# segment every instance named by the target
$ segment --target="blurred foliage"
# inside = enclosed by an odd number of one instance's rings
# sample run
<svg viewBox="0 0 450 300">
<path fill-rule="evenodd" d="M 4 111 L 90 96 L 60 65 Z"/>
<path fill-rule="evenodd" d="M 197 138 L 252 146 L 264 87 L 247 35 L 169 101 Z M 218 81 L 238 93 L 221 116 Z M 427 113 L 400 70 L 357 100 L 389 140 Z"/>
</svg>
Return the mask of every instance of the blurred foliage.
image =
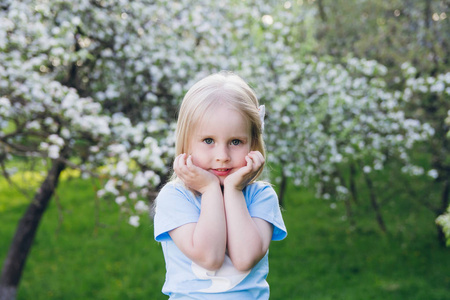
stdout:
<svg viewBox="0 0 450 300">
<path fill-rule="evenodd" d="M 375 60 L 389 68 L 386 80 L 388 87 L 395 89 L 405 87 L 414 91 L 412 96 L 404 110 L 407 115 L 424 123 L 430 124 L 435 132 L 428 142 L 415 148 L 415 151 L 430 154 L 430 167 L 437 171 L 438 175 L 436 179 L 441 189 L 439 204 L 432 209 L 437 216 L 444 213 L 449 205 L 450 173 L 450 140 L 446 138 L 450 127 L 445 121 L 450 109 L 449 92 L 435 93 L 440 87 L 431 88 L 440 76 L 446 76 L 445 82 L 450 81 L 450 36 L 449 32 L 450 12 L 450 2 L 445 0 L 438 1 L 426 0 L 387 1 L 335 0 L 310 0 L 304 2 L 315 11 L 315 23 L 308 28 L 314 31 L 316 46 L 314 51 L 320 55 L 329 55 L 338 60 L 342 60 L 350 53 L 357 57 Z M 402 72 L 406 64 L 411 64 L 413 72 Z M 423 201 L 428 204 L 434 200 L 427 196 Z M 443 225 L 444 216 L 438 220 Z M 416 189 L 415 194 L 421 192 Z"/>
<path fill-rule="evenodd" d="M 316 26 L 317 50 L 320 54 L 327 54 L 339 57 L 345 57 L 349 52 L 357 56 L 376 60 L 391 69 L 398 69 L 403 62 L 410 62 L 418 69 L 420 74 L 435 75 L 448 71 L 450 64 L 449 54 L 450 42 L 449 31 L 450 1 L 414 0 L 402 1 L 398 0 L 390 1 L 385 0 L 371 1 L 352 0 L 348 1 L 340 0 L 319 0 L 312 1 L 318 10 Z"/>
</svg>

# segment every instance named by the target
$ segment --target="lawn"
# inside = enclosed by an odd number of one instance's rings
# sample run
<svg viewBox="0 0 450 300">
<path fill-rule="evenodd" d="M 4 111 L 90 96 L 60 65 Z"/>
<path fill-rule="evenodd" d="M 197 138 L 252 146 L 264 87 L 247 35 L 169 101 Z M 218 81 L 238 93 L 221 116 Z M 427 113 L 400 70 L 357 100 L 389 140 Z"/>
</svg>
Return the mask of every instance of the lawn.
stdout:
<svg viewBox="0 0 450 300">
<path fill-rule="evenodd" d="M 344 218 L 345 211 L 340 202 L 334 210 L 327 201 L 315 199 L 311 191 L 290 187 L 286 196 L 283 214 L 289 233 L 284 241 L 272 243 L 270 250 L 270 271 L 268 279 L 271 286 L 271 299 L 313 299 L 317 300 L 334 299 L 421 299 L 450 299 L 450 249 L 439 246 L 432 215 L 421 207 L 400 201 L 394 201 L 384 208 L 389 234 L 381 234 L 369 209 L 364 212 L 364 205 L 357 216 L 357 226 L 353 229 Z M 128 225 L 124 216 L 119 213 L 117 204 L 95 199 L 95 192 L 92 182 L 78 179 L 68 179 L 59 184 L 57 201 L 53 199 L 43 219 L 25 269 L 17 299 L 168 299 L 160 292 L 164 279 L 164 262 L 160 245 L 153 240 L 153 229 L 151 221 L 144 217 L 138 229 Z M 27 205 L 27 200 L 17 192 L 9 188 L 0 178 L 0 218 L 2 222 L 0 229 L 0 262 L 4 260 L 16 225 Z"/>
</svg>

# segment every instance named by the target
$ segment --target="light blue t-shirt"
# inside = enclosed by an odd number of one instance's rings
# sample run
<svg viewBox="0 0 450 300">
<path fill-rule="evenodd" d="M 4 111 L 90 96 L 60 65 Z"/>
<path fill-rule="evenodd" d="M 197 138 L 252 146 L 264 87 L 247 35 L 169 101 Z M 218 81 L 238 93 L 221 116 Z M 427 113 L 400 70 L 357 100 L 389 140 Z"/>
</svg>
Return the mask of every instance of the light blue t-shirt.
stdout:
<svg viewBox="0 0 450 300">
<path fill-rule="evenodd" d="M 156 200 L 156 208 L 154 222 L 154 230 L 155 240 L 161 243 L 166 265 L 166 279 L 162 291 L 172 299 L 204 299 L 208 300 L 223 299 L 252 299 L 269 299 L 269 286 L 266 280 L 269 270 L 268 253 L 248 272 L 239 272 L 232 264 L 230 258 L 226 255 L 225 260 L 221 268 L 215 271 L 209 271 L 197 265 L 180 251 L 171 238 L 168 232 L 187 223 L 196 223 L 200 217 L 201 197 L 194 194 L 179 183 L 170 182 L 160 192 Z M 287 233 L 281 213 L 277 195 L 270 185 L 260 182 L 256 182 L 246 187 L 243 191 L 250 216 L 260 218 L 274 225 L 272 240 L 281 240 L 285 238 Z"/>
</svg>

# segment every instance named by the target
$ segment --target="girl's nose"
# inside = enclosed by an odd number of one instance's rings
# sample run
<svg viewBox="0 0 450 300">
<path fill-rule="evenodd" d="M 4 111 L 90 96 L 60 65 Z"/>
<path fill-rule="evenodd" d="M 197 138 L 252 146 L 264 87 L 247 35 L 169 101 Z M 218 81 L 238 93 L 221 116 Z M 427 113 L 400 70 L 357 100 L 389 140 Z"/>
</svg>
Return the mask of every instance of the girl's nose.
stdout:
<svg viewBox="0 0 450 300">
<path fill-rule="evenodd" d="M 228 148 L 225 146 L 220 146 L 216 148 L 216 161 L 225 162 L 229 161 L 230 159 L 229 153 L 228 152 Z"/>
</svg>

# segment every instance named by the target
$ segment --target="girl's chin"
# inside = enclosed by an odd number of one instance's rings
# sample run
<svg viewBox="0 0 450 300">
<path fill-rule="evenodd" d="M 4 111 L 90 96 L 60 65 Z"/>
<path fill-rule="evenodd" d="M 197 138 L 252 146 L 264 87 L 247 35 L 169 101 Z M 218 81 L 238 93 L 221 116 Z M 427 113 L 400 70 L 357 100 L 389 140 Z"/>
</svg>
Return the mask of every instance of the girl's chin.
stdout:
<svg viewBox="0 0 450 300">
<path fill-rule="evenodd" d="M 220 185 L 224 186 L 224 182 L 227 177 L 233 173 L 234 173 L 233 170 L 229 169 L 231 170 L 219 172 L 217 171 L 209 171 L 218 178 L 220 182 Z"/>
</svg>

